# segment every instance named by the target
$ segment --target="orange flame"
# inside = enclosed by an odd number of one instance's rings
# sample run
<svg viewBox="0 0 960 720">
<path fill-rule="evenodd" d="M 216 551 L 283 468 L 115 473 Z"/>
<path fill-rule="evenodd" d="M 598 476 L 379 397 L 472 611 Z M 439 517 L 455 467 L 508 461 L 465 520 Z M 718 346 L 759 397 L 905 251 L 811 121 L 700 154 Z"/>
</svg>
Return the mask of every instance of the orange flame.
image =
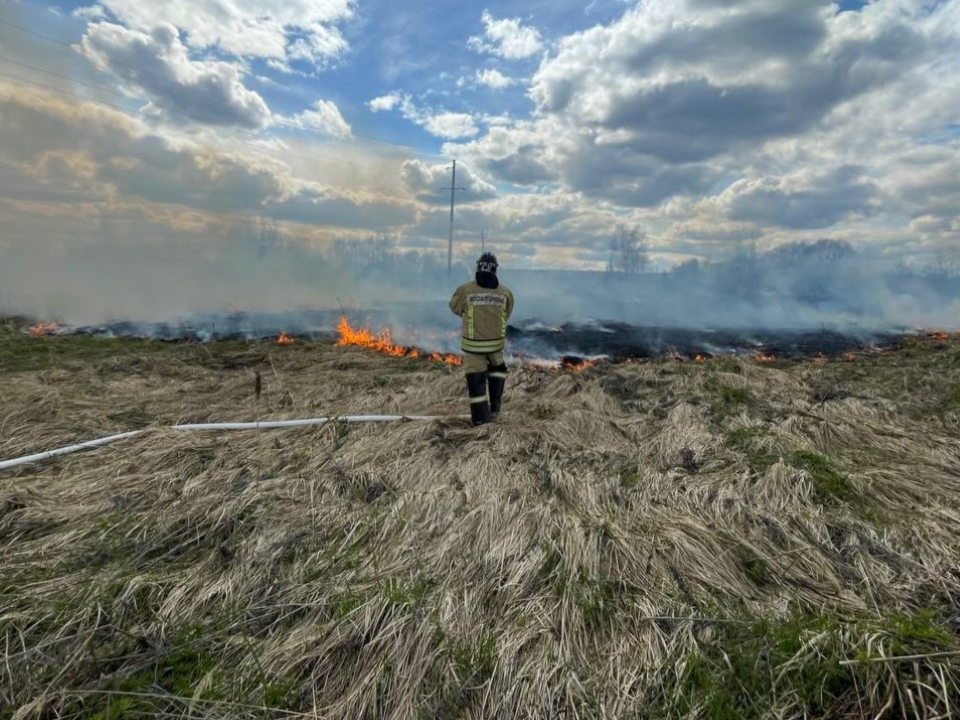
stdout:
<svg viewBox="0 0 960 720">
<path fill-rule="evenodd" d="M 761 353 L 754 353 L 753 359 L 757 362 L 762 363 L 769 363 L 775 360 L 774 356 Z"/>
<path fill-rule="evenodd" d="M 28 331 L 31 336 L 36 337 L 55 334 L 59 329 L 58 323 L 51 321 L 49 322 L 41 322 L 29 328 Z"/>
<path fill-rule="evenodd" d="M 694 360 L 695 360 L 696 363 L 704 363 L 705 359 L 704 355 L 700 354 L 697 354 Z"/>
<path fill-rule="evenodd" d="M 295 339 L 291 337 L 285 332 L 281 332 L 276 341 L 277 344 L 282 345 L 291 345 L 295 343 Z"/>
<path fill-rule="evenodd" d="M 584 358 L 565 357 L 561 361 L 561 368 L 565 370 L 578 371 L 576 372 L 583 371 L 590 368 L 596 367 L 598 363 Z"/>
<path fill-rule="evenodd" d="M 432 352 L 425 356 L 429 360 L 441 362 L 450 365 L 457 366 L 462 365 L 463 361 L 459 356 L 452 354 L 445 354 L 436 352 Z"/>
<path fill-rule="evenodd" d="M 407 347 L 394 344 L 389 329 L 384 329 L 377 333 L 372 333 L 367 327 L 353 328 L 345 316 L 340 319 L 338 327 L 340 336 L 337 346 L 358 346 L 396 357 L 424 358 L 445 363 L 449 365 L 461 365 L 463 361 L 458 355 L 435 352 L 425 353 L 414 347 Z"/>
<path fill-rule="evenodd" d="M 855 353 L 851 352 L 846 352 L 842 354 L 842 359 L 848 362 L 852 362 L 856 361 L 857 357 Z"/>
<path fill-rule="evenodd" d="M 927 331 L 927 337 L 932 339 L 939 340 L 948 340 L 950 336 L 947 332 L 936 330 L 932 331 Z"/>
</svg>

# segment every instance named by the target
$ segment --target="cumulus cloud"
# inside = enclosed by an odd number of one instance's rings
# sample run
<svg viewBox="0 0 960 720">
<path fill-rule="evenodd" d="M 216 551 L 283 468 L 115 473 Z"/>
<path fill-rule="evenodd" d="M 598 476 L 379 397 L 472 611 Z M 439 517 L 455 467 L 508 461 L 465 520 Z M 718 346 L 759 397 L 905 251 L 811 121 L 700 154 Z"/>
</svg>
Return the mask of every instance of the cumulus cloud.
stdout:
<svg viewBox="0 0 960 720">
<path fill-rule="evenodd" d="M 933 248 L 957 237 L 960 64 L 960 1 L 876 0 L 846 12 L 826 0 L 797 4 L 747 0 L 653 0 L 617 4 L 619 17 L 546 44 L 527 19 L 504 20 L 484 11 L 482 32 L 468 42 L 478 52 L 495 56 L 432 78 L 430 88 L 416 88 L 415 73 L 435 66 L 436 48 L 391 57 L 393 69 L 413 79 L 399 90 L 366 101 L 370 112 L 394 112 L 443 141 L 442 154 L 458 159 L 458 183 L 472 189 L 458 195 L 458 228 L 487 228 L 516 243 L 516 254 L 549 264 L 551 256 L 602 264 L 610 228 L 623 218 L 645 228 L 658 256 L 679 262 L 685 253 L 709 260 L 723 258 L 737 241 L 759 240 L 761 246 L 828 237 L 893 249 Z M 174 3 L 162 3 L 149 13 L 135 0 L 104 0 L 82 48 L 100 67 L 116 73 L 129 93 L 147 98 L 152 113 L 179 112 L 204 123 L 247 128 L 294 127 L 333 138 L 350 137 L 351 127 L 329 99 L 272 116 L 260 96 L 244 88 L 244 72 L 260 71 L 261 63 L 289 71 L 291 63 L 340 57 L 337 34 L 309 33 L 310 13 L 329 11 L 320 24 L 332 30 L 349 18 L 350 1 L 295 0 L 296 19 L 279 0 L 263 2 L 263 24 L 251 21 L 252 0 L 198 0 L 196 22 Z M 150 198 L 149 202 L 272 214 L 300 222 L 375 223 L 377 214 L 426 238 L 447 236 L 450 168 L 413 162 L 402 169 L 403 202 L 382 202 L 302 181 L 313 163 L 290 149 L 263 149 L 284 159 L 277 164 L 150 137 L 163 151 L 149 152 L 144 126 L 134 123 L 118 152 L 79 153 L 0 131 L 0 177 L 27 177 L 19 187 L 75 198 L 97 195 Z M 391 168 L 322 176 L 328 182 L 399 181 L 399 159 Z M 505 84 L 529 86 L 532 108 L 506 92 L 493 108 L 480 103 Z M 504 61 L 533 57 L 539 63 L 528 80 Z M 510 182 L 540 202 L 526 204 L 496 192 Z M 162 23 L 177 23 L 180 33 L 163 35 Z M 221 31 L 210 20 L 216 6 L 222 15 Z M 32 155 L 24 162 L 12 159 L 28 147 Z M 150 69 L 150 78 L 122 66 Z M 136 52 L 154 53 L 147 66 Z"/>
<path fill-rule="evenodd" d="M 375 98 L 368 103 L 368 106 L 372 112 L 391 111 L 400 105 L 403 99 L 402 93 L 395 92 L 387 95 Z"/>
<path fill-rule="evenodd" d="M 488 123 L 490 130 L 482 137 L 466 143 L 448 143 L 443 146 L 443 154 L 462 158 L 474 166 L 486 170 L 502 180 L 518 185 L 533 185 L 552 182 L 560 180 L 560 171 L 554 164 L 554 158 L 548 148 L 548 137 L 559 137 L 547 130 L 547 125 L 556 125 L 550 120 L 538 122 L 506 120 L 502 122 Z M 562 135 L 566 131 L 559 126 L 555 126 L 553 132 Z"/>
<path fill-rule="evenodd" d="M 774 225 L 794 229 L 817 229 L 830 227 L 851 216 L 863 216 L 871 214 L 877 210 L 878 189 L 875 183 L 864 175 L 863 168 L 844 166 L 825 173 L 803 172 L 784 177 L 767 177 L 736 182 L 718 199 L 731 220 Z"/>
<path fill-rule="evenodd" d="M 193 49 L 217 48 L 223 52 L 240 57 L 273 59 L 285 68 L 290 60 L 305 60 L 319 67 L 343 55 L 349 48 L 337 24 L 352 18 L 354 0 L 193 0 L 189 2 L 160 2 L 148 3 L 141 0 L 101 0 L 96 6 L 104 9 L 120 22 L 133 29 L 148 32 L 160 25 L 172 25 L 184 30 L 187 45 Z"/>
<path fill-rule="evenodd" d="M 899 167 L 900 172 L 884 181 L 889 196 L 900 203 L 899 211 L 914 216 L 938 216 L 955 218 L 959 215 L 957 203 L 960 198 L 960 139 L 945 144 L 920 147 L 906 153 L 900 158 Z"/>
<path fill-rule="evenodd" d="M 325 136 L 340 139 L 347 139 L 353 135 L 350 126 L 342 116 L 336 104 L 330 101 L 319 100 L 314 103 L 313 108 L 281 121 L 285 125 L 301 129 L 316 131 Z"/>
<path fill-rule="evenodd" d="M 415 222 L 414 204 L 400 197 L 388 198 L 366 192 L 349 192 L 295 176 L 287 165 L 274 158 L 250 152 L 229 151 L 182 139 L 175 141 L 158 136 L 117 111 L 92 104 L 71 102 L 47 93 L 0 85 L 0 111 L 8 121 L 0 125 L 0 168 L 20 178 L 30 178 L 41 198 L 53 188 L 64 197 L 89 198 L 92 191 L 99 201 L 143 201 L 148 204 L 177 205 L 203 212 L 258 214 L 281 220 L 350 228 L 388 226 Z"/>
<path fill-rule="evenodd" d="M 409 160 L 404 162 L 401 171 L 401 179 L 406 189 L 420 200 L 435 204 L 449 202 L 451 174 L 449 165 L 429 165 L 419 160 Z M 458 202 L 470 203 L 497 198 L 497 192 L 494 186 L 481 178 L 467 165 L 457 164 L 457 186 L 465 189 L 459 193 Z"/>
<path fill-rule="evenodd" d="M 244 86 L 238 66 L 228 62 L 208 60 L 192 60 L 175 27 L 167 24 L 156 26 L 149 33 L 128 29 L 114 23 L 101 22 L 90 24 L 79 48 L 100 70 L 111 72 L 120 78 L 126 90 L 133 95 L 146 95 L 150 102 L 143 110 L 150 114 L 173 113 L 202 123 L 258 129 L 268 125 L 272 114 L 262 97 Z"/>
<path fill-rule="evenodd" d="M 952 140 L 939 145 L 924 145 L 903 154 L 894 167 L 881 181 L 887 202 L 887 211 L 911 218 L 909 228 L 926 246 L 957 247 L 960 242 L 960 146 L 960 140 Z"/>
<path fill-rule="evenodd" d="M 462 113 L 442 112 L 435 115 L 428 115 L 424 116 L 422 124 L 430 133 L 438 137 L 448 139 L 475 136 L 479 131 L 471 115 Z"/>
<path fill-rule="evenodd" d="M 315 225 L 321 224 L 340 229 L 363 229 L 412 226 L 416 221 L 416 209 L 411 203 L 400 200 L 354 193 L 344 193 L 334 188 L 316 183 L 307 183 L 300 186 L 292 195 L 264 204 L 264 214 L 277 220 Z"/>
<path fill-rule="evenodd" d="M 800 6 L 777 5 L 759 12 L 756 5 L 726 6 L 720 4 L 694 12 L 690 2 L 652 1 L 637 6 L 616 23 L 569 36 L 561 44 L 557 55 L 544 63 L 533 78 L 531 93 L 542 112 L 564 114 L 587 126 L 632 132 L 632 147 L 668 162 L 704 160 L 735 149 L 739 144 L 799 134 L 813 127 L 835 107 L 896 79 L 921 56 L 923 41 L 921 33 L 902 21 L 851 30 L 842 22 L 837 27 L 828 7 L 811 3 Z"/>
<path fill-rule="evenodd" d="M 108 15 L 105 9 L 99 5 L 84 7 L 78 8 L 71 13 L 73 17 L 83 20 L 106 20 Z"/>
<path fill-rule="evenodd" d="M 497 176 L 515 185 L 528 186 L 548 183 L 556 180 L 556 174 L 543 162 L 537 159 L 535 152 L 528 152 L 529 148 L 518 148 L 517 151 L 502 159 L 490 159 L 484 164 Z"/>
<path fill-rule="evenodd" d="M 490 54 L 509 59 L 520 59 L 527 58 L 539 52 L 544 47 L 539 31 L 535 28 L 523 26 L 520 19 L 495 19 L 488 10 L 484 10 L 481 17 L 484 27 L 484 32 L 482 36 L 474 36 L 468 39 L 468 47 L 478 52 Z"/>
<path fill-rule="evenodd" d="M 596 200 L 663 216 L 676 199 L 689 198 L 691 217 L 656 220 L 663 239 L 680 242 L 672 224 L 693 221 L 717 229 L 720 242 L 772 232 L 774 237 L 843 227 L 845 232 L 872 232 L 855 224 L 875 216 L 935 217 L 956 213 L 955 168 L 945 166 L 926 176 L 901 157 L 918 142 L 939 144 L 946 156 L 955 152 L 956 93 L 960 91 L 960 24 L 954 23 L 960 3 L 949 2 L 927 7 L 898 0 L 877 0 L 854 12 L 841 12 L 829 2 L 782 4 L 749 1 L 650 0 L 630 6 L 619 19 L 561 38 L 530 79 L 530 96 L 537 106 L 532 118 L 493 128 L 470 142 L 446 144 L 443 151 L 466 160 L 499 180 L 530 185 L 549 183 Z"/>
<path fill-rule="evenodd" d="M 505 76 L 496 69 L 482 69 L 477 71 L 476 76 L 476 80 L 477 84 L 498 90 L 506 88 L 515 83 L 514 79 Z"/>
<path fill-rule="evenodd" d="M 381 112 L 399 109 L 403 117 L 423 128 L 436 137 L 447 139 L 469 138 L 478 134 L 479 130 L 472 115 L 465 113 L 450 112 L 443 110 L 431 110 L 417 107 L 412 98 L 407 94 L 399 92 L 394 92 L 387 95 L 375 98 L 368 103 L 368 107 L 374 112 Z"/>
</svg>

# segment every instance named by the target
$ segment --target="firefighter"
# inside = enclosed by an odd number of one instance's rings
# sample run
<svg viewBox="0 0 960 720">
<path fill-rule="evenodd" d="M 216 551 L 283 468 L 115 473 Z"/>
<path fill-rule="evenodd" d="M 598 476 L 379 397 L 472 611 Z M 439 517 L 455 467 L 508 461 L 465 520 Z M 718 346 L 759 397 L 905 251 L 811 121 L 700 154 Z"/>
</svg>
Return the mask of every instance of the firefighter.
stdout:
<svg viewBox="0 0 960 720">
<path fill-rule="evenodd" d="M 484 253 L 477 262 L 475 279 L 460 286 L 451 298 L 449 306 L 453 313 L 462 318 L 462 336 L 461 345 L 464 355 L 464 366 L 470 403 L 472 424 L 479 425 L 490 422 L 492 416 L 500 412 L 507 371 L 503 354 L 507 323 L 514 306 L 513 293 L 497 279 L 498 259 L 491 253 Z"/>
</svg>

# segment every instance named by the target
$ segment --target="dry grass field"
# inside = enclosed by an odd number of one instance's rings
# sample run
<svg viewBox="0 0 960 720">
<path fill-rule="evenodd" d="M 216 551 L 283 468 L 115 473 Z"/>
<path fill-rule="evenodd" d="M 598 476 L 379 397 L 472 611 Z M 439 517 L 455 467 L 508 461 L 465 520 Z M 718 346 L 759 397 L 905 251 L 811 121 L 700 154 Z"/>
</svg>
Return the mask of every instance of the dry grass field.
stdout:
<svg viewBox="0 0 960 720">
<path fill-rule="evenodd" d="M 57 336 L 30 338 L 12 321 L 0 328 L 0 460 L 138 428 L 156 428 L 115 445 L 0 472 L 0 718 L 596 718 L 960 718 L 960 338 L 908 337 L 892 350 L 844 360 L 782 362 L 727 357 L 694 364 L 668 359 L 571 371 L 513 368 L 501 420 L 480 429 L 469 427 L 461 370 L 428 360 L 391 357 L 328 343 L 167 343 Z M 436 415 L 438 420 L 255 432 L 187 433 L 162 429 L 175 423 L 265 420 L 371 413 Z M 253 395 L 256 371 L 262 375 L 262 396 Z"/>
</svg>

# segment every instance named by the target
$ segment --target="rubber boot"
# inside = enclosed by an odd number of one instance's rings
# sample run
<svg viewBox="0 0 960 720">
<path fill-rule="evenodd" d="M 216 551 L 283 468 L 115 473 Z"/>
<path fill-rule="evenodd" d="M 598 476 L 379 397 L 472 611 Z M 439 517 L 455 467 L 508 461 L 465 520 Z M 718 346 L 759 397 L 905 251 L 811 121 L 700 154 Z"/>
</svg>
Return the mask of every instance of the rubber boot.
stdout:
<svg viewBox="0 0 960 720">
<path fill-rule="evenodd" d="M 487 395 L 487 377 L 485 372 L 468 373 L 466 377 L 471 413 L 471 421 L 475 426 L 487 423 L 491 421 L 490 410 L 490 406 Z"/>
<path fill-rule="evenodd" d="M 507 373 L 507 368 L 505 364 L 492 366 L 487 374 L 487 378 L 489 393 L 490 412 L 496 416 L 500 411 Z"/>
</svg>

